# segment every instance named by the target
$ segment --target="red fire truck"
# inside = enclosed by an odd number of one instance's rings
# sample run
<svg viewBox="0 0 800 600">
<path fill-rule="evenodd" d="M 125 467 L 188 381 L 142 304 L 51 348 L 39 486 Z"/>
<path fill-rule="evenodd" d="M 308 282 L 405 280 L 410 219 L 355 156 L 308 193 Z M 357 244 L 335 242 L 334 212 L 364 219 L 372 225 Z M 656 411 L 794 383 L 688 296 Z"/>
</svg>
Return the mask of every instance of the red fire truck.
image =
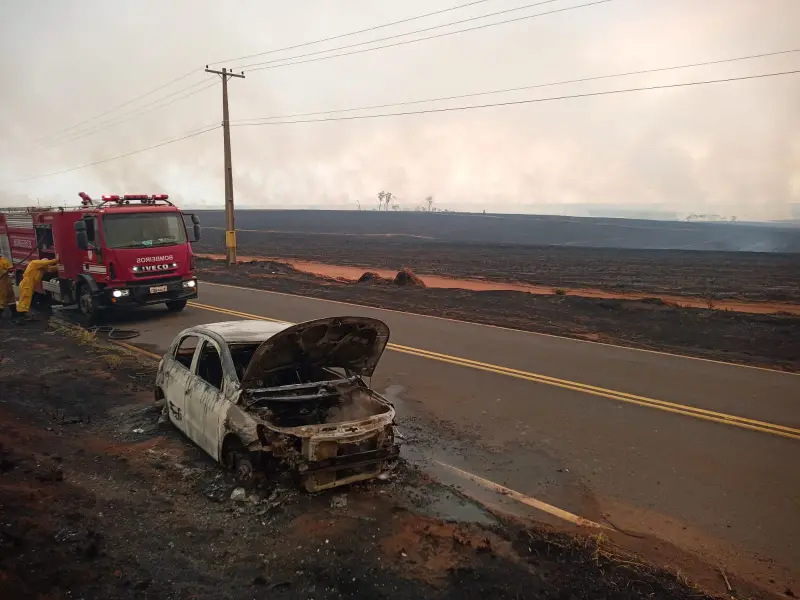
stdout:
<svg viewBox="0 0 800 600">
<path fill-rule="evenodd" d="M 18 284 L 29 260 L 59 257 L 58 275 L 44 280 L 36 291 L 47 296 L 55 304 L 78 305 L 86 323 L 95 322 L 104 310 L 111 307 L 131 307 L 164 303 L 170 311 L 181 311 L 189 300 L 198 296 L 198 286 L 194 273 L 195 262 L 190 243 L 200 239 L 200 224 L 196 215 L 184 213 L 168 200 L 168 195 L 106 195 L 98 203 L 81 191 L 81 205 L 73 208 L 52 207 L 0 208 L 0 254 L 10 259 L 14 265 L 12 276 Z M 192 226 L 188 231 L 183 217 L 190 218 Z"/>
</svg>

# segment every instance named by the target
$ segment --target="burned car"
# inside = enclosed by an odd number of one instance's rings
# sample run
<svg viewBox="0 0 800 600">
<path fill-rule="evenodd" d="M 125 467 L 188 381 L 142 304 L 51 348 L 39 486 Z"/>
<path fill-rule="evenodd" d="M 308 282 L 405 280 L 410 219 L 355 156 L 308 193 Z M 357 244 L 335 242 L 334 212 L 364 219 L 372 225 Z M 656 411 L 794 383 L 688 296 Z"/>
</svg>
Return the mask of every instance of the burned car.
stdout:
<svg viewBox="0 0 800 600">
<path fill-rule="evenodd" d="M 363 379 L 371 377 L 389 340 L 389 328 L 379 320 L 361 317 L 331 317 L 293 325 L 255 320 L 223 322 L 195 326 L 179 333 L 160 362 L 156 379 L 156 398 L 163 401 L 170 421 L 218 462 L 235 471 L 239 480 L 249 480 L 257 469 L 271 467 L 288 467 L 307 491 L 316 491 L 377 477 L 399 453 L 394 437 L 395 411 L 391 403 L 369 387 Z"/>
</svg>

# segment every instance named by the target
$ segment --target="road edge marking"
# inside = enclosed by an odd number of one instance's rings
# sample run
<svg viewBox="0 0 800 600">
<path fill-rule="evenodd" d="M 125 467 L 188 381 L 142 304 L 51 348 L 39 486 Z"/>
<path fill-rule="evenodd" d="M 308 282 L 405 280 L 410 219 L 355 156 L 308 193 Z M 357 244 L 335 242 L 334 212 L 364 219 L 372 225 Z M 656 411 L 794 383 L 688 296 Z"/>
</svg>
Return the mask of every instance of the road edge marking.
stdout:
<svg viewBox="0 0 800 600">
<path fill-rule="evenodd" d="M 388 312 L 475 326 L 551 338 L 585 344 L 592 344 L 624 350 L 646 353 L 705 362 L 727 366 L 751 369 L 772 373 L 794 376 L 800 376 L 800 372 L 795 372 L 713 359 L 649 349 L 570 337 L 560 335 L 514 328 L 471 321 L 467 321 L 445 317 L 378 307 L 298 294 L 293 294 L 237 285 L 217 283 L 201 280 L 204 285 L 214 286 L 305 299 Z"/>
<path fill-rule="evenodd" d="M 139 354 L 145 357 L 158 362 L 161 360 L 162 356 L 131 344 L 119 341 L 109 340 L 113 344 L 120 346 L 128 350 Z"/>
<path fill-rule="evenodd" d="M 611 529 L 610 527 L 579 516 L 537 499 L 526 495 L 456 467 L 437 460 L 433 460 L 438 464 L 450 470 L 463 477 L 521 503 L 561 519 L 582 527 L 602 529 Z"/>
<path fill-rule="evenodd" d="M 102 340 L 111 345 L 117 346 L 129 351 L 136 353 L 151 360 L 160 361 L 162 357 L 157 354 L 127 343 L 120 341 L 106 338 Z M 58 324 L 58 325 L 74 331 L 89 331 L 84 328 L 61 318 L 50 316 L 48 321 Z"/>
</svg>

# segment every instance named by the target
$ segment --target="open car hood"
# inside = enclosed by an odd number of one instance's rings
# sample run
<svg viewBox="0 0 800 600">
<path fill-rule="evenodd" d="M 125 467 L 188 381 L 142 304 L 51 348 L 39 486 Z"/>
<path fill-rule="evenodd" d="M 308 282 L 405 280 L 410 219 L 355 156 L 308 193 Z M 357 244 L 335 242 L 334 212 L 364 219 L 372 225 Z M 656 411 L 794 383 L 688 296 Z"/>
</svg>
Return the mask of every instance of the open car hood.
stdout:
<svg viewBox="0 0 800 600">
<path fill-rule="evenodd" d="M 387 325 L 380 320 L 363 317 L 331 317 L 301 323 L 278 332 L 258 347 L 248 365 L 241 382 L 243 390 L 257 387 L 262 379 L 271 372 L 302 364 L 314 367 L 341 368 L 361 376 L 371 377 L 388 342 L 390 333 Z"/>
</svg>

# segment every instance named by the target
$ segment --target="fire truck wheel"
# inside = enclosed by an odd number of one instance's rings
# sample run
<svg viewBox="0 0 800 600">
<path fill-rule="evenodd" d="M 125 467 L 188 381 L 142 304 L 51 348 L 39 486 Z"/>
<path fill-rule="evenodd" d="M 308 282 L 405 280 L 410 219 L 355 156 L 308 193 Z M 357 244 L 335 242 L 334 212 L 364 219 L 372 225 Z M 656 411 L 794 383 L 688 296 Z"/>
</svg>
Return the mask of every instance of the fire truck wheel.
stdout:
<svg viewBox="0 0 800 600">
<path fill-rule="evenodd" d="M 79 307 L 84 322 L 87 326 L 96 324 L 99 319 L 99 310 L 92 296 L 90 288 L 86 285 L 83 285 L 80 290 L 79 295 Z"/>
<path fill-rule="evenodd" d="M 171 301 L 166 302 L 167 309 L 172 312 L 177 312 L 183 310 L 187 304 L 187 300 L 184 299 Z"/>
</svg>

